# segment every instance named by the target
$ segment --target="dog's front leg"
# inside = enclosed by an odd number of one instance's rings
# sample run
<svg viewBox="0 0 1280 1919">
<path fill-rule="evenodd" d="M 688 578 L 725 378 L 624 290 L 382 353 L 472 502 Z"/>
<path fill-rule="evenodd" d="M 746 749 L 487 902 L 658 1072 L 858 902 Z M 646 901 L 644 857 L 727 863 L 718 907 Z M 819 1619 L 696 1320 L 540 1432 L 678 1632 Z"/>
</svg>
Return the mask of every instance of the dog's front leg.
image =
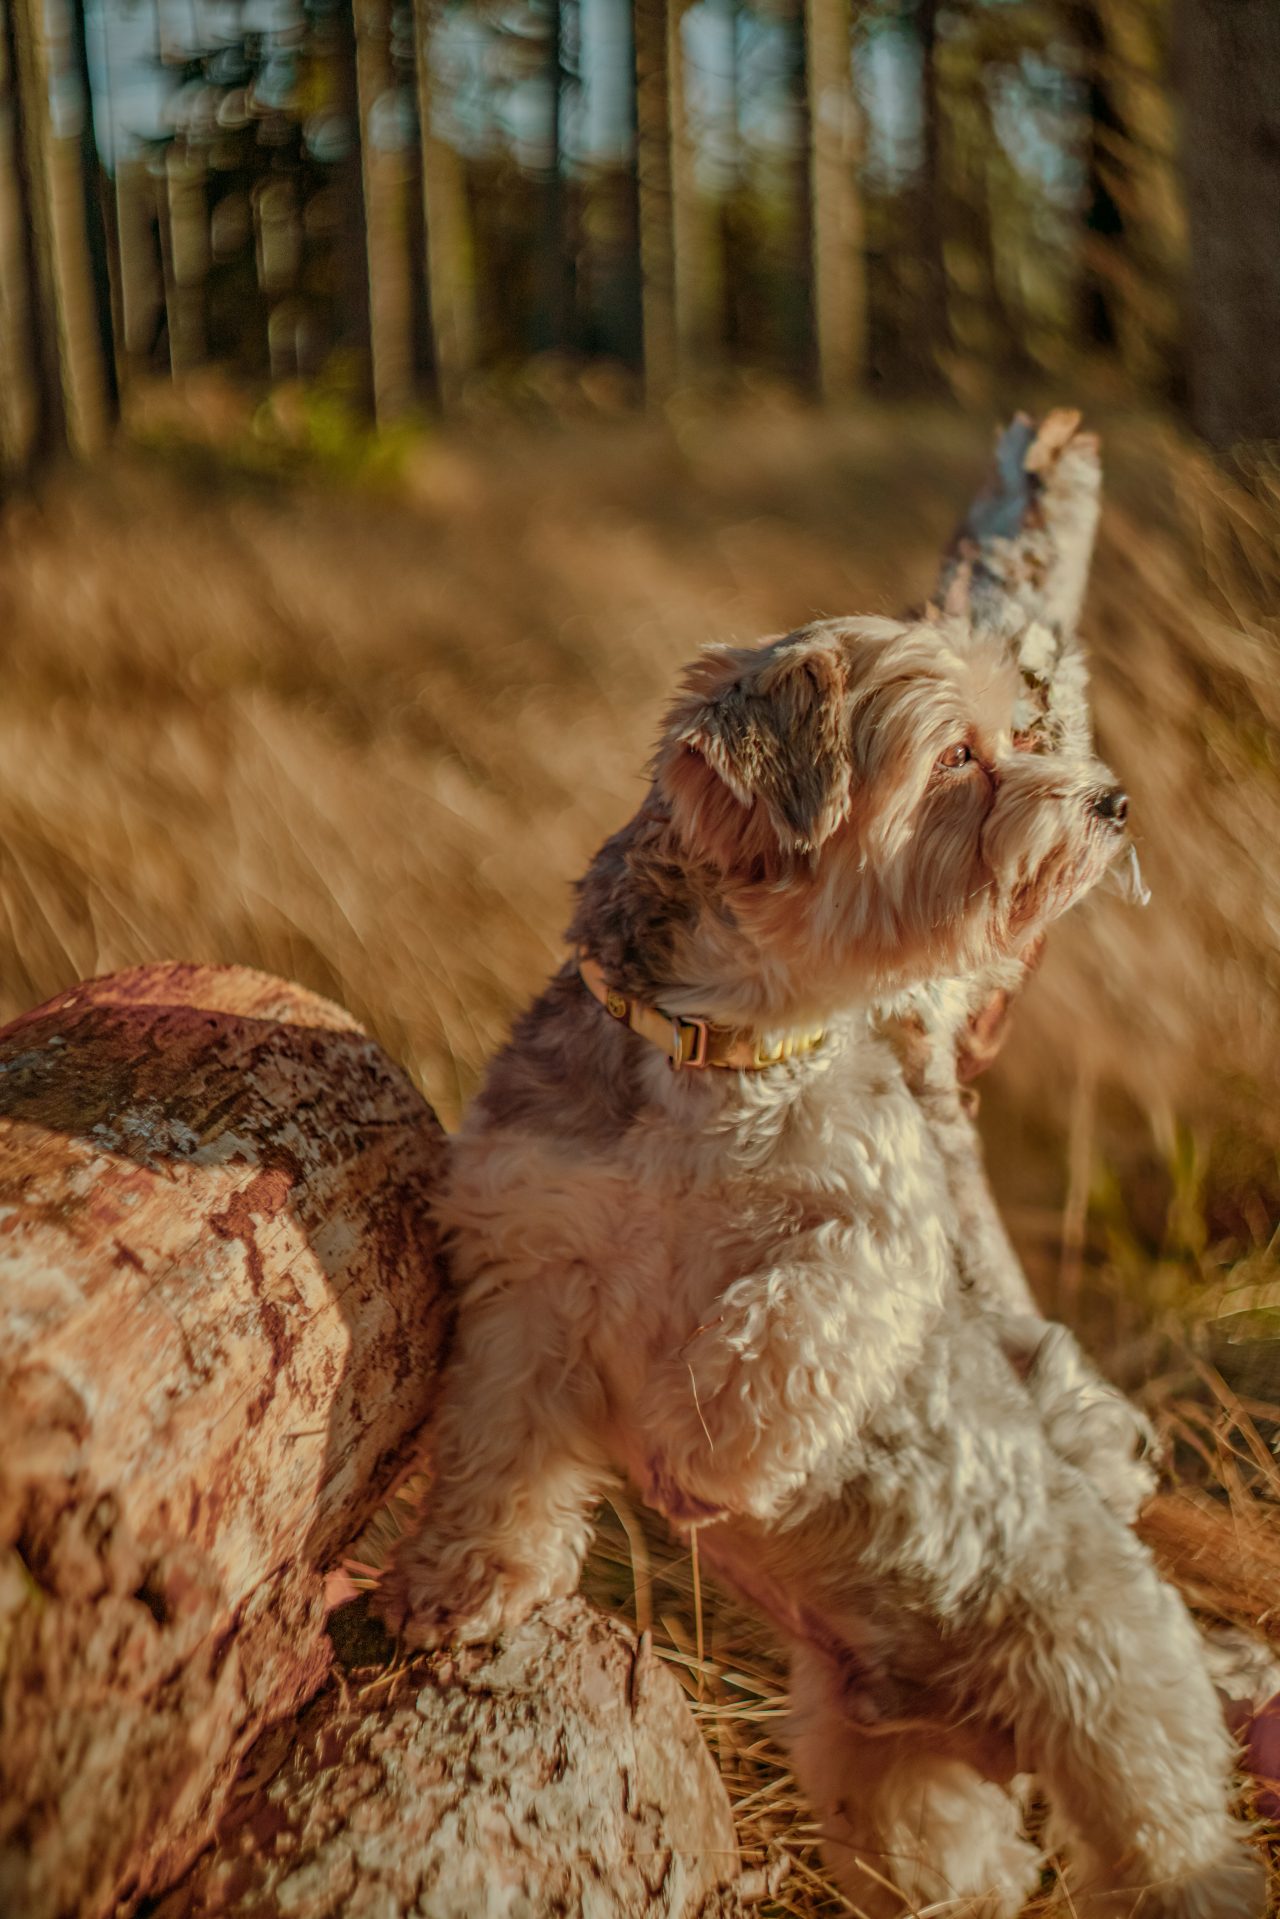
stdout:
<svg viewBox="0 0 1280 1919">
<path fill-rule="evenodd" d="M 598 1414 L 599 1386 L 585 1370 L 567 1366 L 562 1333 L 538 1288 L 514 1299 L 500 1289 L 462 1305 L 456 1339 L 431 1440 L 431 1483 L 421 1527 L 404 1538 L 380 1591 L 380 1608 L 389 1625 L 416 1646 L 485 1641 L 524 1619 L 537 1604 L 575 1588 L 591 1533 L 590 1512 L 608 1477 L 606 1462 L 593 1435 L 593 1415 Z"/>
<path fill-rule="evenodd" d="M 1142 1411 L 1100 1375 L 1067 1328 L 1051 1321 L 1007 1317 L 996 1320 L 999 1343 L 1022 1377 L 1041 1418 L 1046 1437 L 1056 1453 L 1088 1478 L 1111 1511 L 1126 1524 L 1132 1523 L 1156 1489 L 1158 1445 L 1155 1429 Z"/>
<path fill-rule="evenodd" d="M 1054 1450 L 1090 1478 L 1113 1513 L 1130 1524 L 1155 1489 L 1156 1434 L 1145 1414 L 1100 1374 L 1069 1331 L 1041 1314 L 1001 1218 L 985 1172 L 978 1130 L 955 1085 L 925 1087 L 919 1094 L 944 1166 L 957 1225 L 957 1259 L 970 1308 L 989 1315 L 1003 1351 L 1028 1386 Z"/>
</svg>

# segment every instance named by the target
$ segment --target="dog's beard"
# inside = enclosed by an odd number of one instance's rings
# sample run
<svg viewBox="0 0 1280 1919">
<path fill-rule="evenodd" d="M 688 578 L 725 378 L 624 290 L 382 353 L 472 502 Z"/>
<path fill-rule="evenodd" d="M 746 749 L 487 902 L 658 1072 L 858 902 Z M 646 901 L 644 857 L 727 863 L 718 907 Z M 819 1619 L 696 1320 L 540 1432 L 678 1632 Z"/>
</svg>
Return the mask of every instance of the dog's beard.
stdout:
<svg viewBox="0 0 1280 1919">
<path fill-rule="evenodd" d="M 1011 762 L 982 835 L 983 856 L 994 878 L 992 939 L 999 951 L 1020 947 L 1092 889 L 1112 865 L 1127 843 L 1122 830 L 1095 810 L 1094 802 L 1111 777 L 1096 762 L 1030 755 Z"/>
<path fill-rule="evenodd" d="M 1095 763 L 1038 757 L 1015 760 L 995 783 L 979 770 L 928 786 L 911 821 L 899 819 L 888 851 L 874 824 L 860 832 L 857 819 L 824 851 L 814 874 L 804 933 L 836 972 L 848 967 L 851 981 L 871 978 L 879 993 L 939 977 L 973 973 L 996 959 L 1014 956 L 1103 877 L 1126 845 L 1122 833 L 1091 811 L 1091 801 L 1111 777 Z"/>
</svg>

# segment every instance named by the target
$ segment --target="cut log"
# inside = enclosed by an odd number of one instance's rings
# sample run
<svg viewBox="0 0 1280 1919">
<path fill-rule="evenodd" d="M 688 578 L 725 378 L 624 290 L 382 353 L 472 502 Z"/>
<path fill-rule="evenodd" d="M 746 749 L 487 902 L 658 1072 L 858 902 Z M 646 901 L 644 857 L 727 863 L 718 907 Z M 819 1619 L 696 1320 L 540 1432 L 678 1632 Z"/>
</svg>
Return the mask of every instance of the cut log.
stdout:
<svg viewBox="0 0 1280 1919">
<path fill-rule="evenodd" d="M 215 1850 L 160 1904 L 152 1919 L 392 1919 L 412 1913 L 419 1919 L 546 1919 L 566 1913 L 589 1919 L 706 1919 L 740 1910 L 729 1884 L 738 1868 L 734 1830 L 723 1786 L 673 1677 L 643 1640 L 577 1598 L 551 1603 L 494 1649 L 417 1657 L 405 1666 L 326 1688 L 289 1734 L 267 1735 Z"/>
<path fill-rule="evenodd" d="M 341 1010 L 295 987 L 238 969 L 158 965 L 75 988 L 0 1033 L 0 1913 L 31 1919 L 95 1919 L 174 1879 L 207 1840 L 247 1747 L 263 1727 L 315 1693 L 329 1667 L 324 1571 L 388 1491 L 428 1410 L 444 1330 L 444 1296 L 426 1209 L 444 1145 L 438 1124 L 408 1081 Z"/>
</svg>

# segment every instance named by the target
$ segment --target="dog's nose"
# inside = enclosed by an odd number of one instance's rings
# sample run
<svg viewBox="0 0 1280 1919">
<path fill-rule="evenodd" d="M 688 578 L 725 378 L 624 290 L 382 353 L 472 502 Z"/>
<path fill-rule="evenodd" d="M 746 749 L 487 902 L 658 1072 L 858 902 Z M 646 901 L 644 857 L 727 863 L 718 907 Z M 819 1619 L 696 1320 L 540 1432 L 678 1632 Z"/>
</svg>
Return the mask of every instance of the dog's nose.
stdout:
<svg viewBox="0 0 1280 1919">
<path fill-rule="evenodd" d="M 1091 802 L 1090 809 L 1094 815 L 1118 827 L 1123 826 L 1127 819 L 1128 809 L 1128 795 L 1118 786 L 1097 793 Z"/>
</svg>

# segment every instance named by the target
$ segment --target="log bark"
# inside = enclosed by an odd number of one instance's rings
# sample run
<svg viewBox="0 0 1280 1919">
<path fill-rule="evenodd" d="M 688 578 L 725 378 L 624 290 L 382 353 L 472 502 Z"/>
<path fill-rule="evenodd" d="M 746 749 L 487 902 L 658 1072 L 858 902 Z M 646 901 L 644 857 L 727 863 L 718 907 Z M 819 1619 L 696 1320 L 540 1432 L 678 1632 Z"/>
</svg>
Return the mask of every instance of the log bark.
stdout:
<svg viewBox="0 0 1280 1919">
<path fill-rule="evenodd" d="M 444 1330 L 444 1296 L 426 1209 L 444 1141 L 422 1098 L 343 1011 L 297 988 L 238 969 L 158 965 L 75 988 L 0 1033 L 0 1912 L 30 1919 L 97 1919 L 175 1877 L 208 1839 L 247 1747 L 261 1728 L 316 1692 L 327 1670 L 325 1570 L 387 1492 L 428 1409 Z"/>
<path fill-rule="evenodd" d="M 156 1908 L 157 1919 L 396 1919 L 509 1919 L 580 1913 L 584 1919 L 706 1919 L 735 1912 L 736 1841 L 725 1792 L 676 1682 L 643 1640 L 576 1597 L 547 1606 L 496 1648 L 424 1657 L 330 1687 L 304 1712 L 295 1732 L 263 1741 L 247 1793 L 224 1826 L 220 1845 Z"/>
</svg>

